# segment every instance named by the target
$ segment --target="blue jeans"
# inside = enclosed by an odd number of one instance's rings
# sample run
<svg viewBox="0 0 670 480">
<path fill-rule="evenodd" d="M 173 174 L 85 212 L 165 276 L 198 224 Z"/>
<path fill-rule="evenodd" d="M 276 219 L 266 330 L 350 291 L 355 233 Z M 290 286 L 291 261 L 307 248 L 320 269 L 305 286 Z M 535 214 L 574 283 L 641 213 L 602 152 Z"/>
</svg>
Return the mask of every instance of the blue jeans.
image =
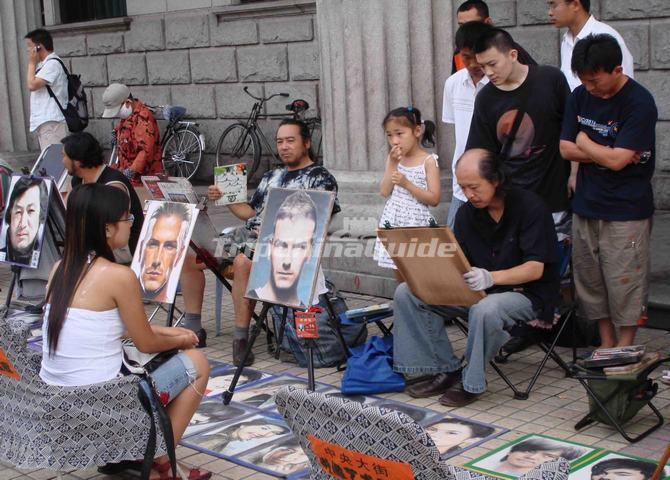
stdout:
<svg viewBox="0 0 670 480">
<path fill-rule="evenodd" d="M 472 393 L 483 393 L 486 389 L 485 367 L 510 338 L 507 330 L 519 322 L 527 322 L 537 317 L 530 300 L 521 293 L 508 292 L 489 295 L 471 307 L 447 306 L 435 306 L 427 305 L 411 293 L 405 282 L 397 287 L 394 297 L 394 370 L 401 373 L 433 374 L 457 371 L 461 366 L 461 361 L 455 355 L 444 324 L 446 318 L 461 317 L 468 320 L 468 335 L 465 355 L 466 365 L 463 370 L 463 386 L 466 391 Z"/>
<path fill-rule="evenodd" d="M 454 196 L 452 196 L 451 202 L 449 206 L 447 217 L 447 224 L 450 229 L 454 229 L 456 215 L 461 206 L 465 205 L 467 202 L 460 199 Z"/>
<path fill-rule="evenodd" d="M 184 353 L 180 352 L 161 365 L 150 374 L 155 392 L 158 394 L 161 401 L 165 406 L 177 397 L 185 388 L 194 383 L 197 377 L 197 371 L 190 357 Z M 141 385 L 150 398 L 155 410 L 154 398 L 150 393 L 149 387 L 145 380 L 142 380 Z"/>
</svg>

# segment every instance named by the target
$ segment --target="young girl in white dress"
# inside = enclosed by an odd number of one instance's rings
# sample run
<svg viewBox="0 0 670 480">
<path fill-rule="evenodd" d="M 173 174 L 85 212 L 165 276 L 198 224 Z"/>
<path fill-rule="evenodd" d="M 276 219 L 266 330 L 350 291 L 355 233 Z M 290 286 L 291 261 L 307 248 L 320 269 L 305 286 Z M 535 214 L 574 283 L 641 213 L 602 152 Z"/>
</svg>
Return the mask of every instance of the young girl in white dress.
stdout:
<svg viewBox="0 0 670 480">
<path fill-rule="evenodd" d="M 412 106 L 394 109 L 387 114 L 382 124 L 391 148 L 386 161 L 385 172 L 380 184 L 380 194 L 387 199 L 379 224 L 380 229 L 386 226 L 394 227 L 427 226 L 432 218 L 429 207 L 438 205 L 440 200 L 440 177 L 437 156 L 426 151 L 421 147 L 434 148 L 435 124 L 431 121 L 422 121 L 420 111 Z M 395 268 L 395 264 L 377 237 L 374 253 L 374 258 L 382 268 Z M 396 269 L 396 277 L 403 282 L 402 277 Z"/>
</svg>

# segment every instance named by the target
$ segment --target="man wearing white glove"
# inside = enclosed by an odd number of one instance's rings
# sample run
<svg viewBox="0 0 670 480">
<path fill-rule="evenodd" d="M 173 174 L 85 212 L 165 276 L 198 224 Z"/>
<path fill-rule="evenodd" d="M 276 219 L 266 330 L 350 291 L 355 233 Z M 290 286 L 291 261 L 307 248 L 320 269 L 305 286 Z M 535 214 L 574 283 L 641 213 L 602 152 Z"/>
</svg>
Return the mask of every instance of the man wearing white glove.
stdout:
<svg viewBox="0 0 670 480">
<path fill-rule="evenodd" d="M 558 244 L 551 213 L 541 198 L 532 192 L 508 187 L 500 160 L 496 155 L 482 149 L 473 149 L 465 152 L 457 164 L 457 179 L 469 201 L 457 212 L 454 234 L 473 268 L 462 277 L 471 290 L 486 291 L 487 296 L 471 307 L 427 305 L 411 293 L 405 282 L 397 287 L 394 298 L 395 321 L 394 328 L 394 370 L 406 374 L 430 374 L 431 378 L 408 388 L 408 394 L 419 398 L 442 394 L 439 400 L 444 405 L 458 407 L 469 404 L 486 390 L 485 367 L 510 337 L 508 330 L 517 323 L 537 320 L 550 327 L 559 293 L 559 259 Z M 466 366 L 461 369 L 461 360 L 455 355 L 444 326 L 445 320 L 456 316 L 468 318 L 469 331 L 465 353 Z"/>
</svg>

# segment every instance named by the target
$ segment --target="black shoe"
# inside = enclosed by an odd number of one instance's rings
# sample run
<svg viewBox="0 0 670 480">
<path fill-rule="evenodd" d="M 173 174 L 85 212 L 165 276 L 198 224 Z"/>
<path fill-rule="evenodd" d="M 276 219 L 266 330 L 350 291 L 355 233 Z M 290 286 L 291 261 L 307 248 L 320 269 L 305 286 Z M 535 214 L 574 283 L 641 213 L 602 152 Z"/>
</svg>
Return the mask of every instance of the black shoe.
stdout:
<svg viewBox="0 0 670 480">
<path fill-rule="evenodd" d="M 238 367 L 242 362 L 243 357 L 248 345 L 248 339 L 233 339 L 233 364 Z M 252 365 L 255 359 L 253 352 L 254 351 L 250 351 L 245 363 L 244 366 L 248 366 Z"/>
<path fill-rule="evenodd" d="M 452 407 L 462 407 L 474 402 L 479 398 L 481 394 L 476 394 L 465 391 L 462 387 L 450 389 L 439 398 L 439 403 L 445 406 Z"/>
<path fill-rule="evenodd" d="M 412 398 L 424 398 L 433 396 L 444 393 L 450 388 L 458 383 L 461 379 L 461 370 L 445 373 L 441 373 L 435 376 L 430 380 L 416 384 L 406 389 L 406 391 Z"/>
<path fill-rule="evenodd" d="M 142 467 L 142 460 L 125 460 L 118 463 L 109 463 L 103 466 L 97 468 L 97 471 L 102 474 L 109 475 L 116 475 L 120 473 L 128 470 L 132 470 L 140 472 Z"/>
<path fill-rule="evenodd" d="M 207 333 L 205 329 L 201 327 L 196 333 L 196 334 L 198 338 L 198 344 L 196 348 L 201 349 L 199 348 L 204 348 L 208 345 L 206 343 L 207 337 Z"/>
</svg>

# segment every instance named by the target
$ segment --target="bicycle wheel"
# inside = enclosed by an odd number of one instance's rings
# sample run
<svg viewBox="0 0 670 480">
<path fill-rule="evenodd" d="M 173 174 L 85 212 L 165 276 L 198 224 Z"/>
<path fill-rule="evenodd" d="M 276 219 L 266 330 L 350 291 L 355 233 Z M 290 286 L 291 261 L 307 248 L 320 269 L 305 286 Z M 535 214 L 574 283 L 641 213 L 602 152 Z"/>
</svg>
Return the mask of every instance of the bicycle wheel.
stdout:
<svg viewBox="0 0 670 480">
<path fill-rule="evenodd" d="M 199 136 L 196 132 L 188 128 L 182 128 L 172 132 L 172 133 L 166 140 L 163 147 L 162 160 L 163 167 L 167 175 L 182 177 L 189 179 L 195 174 L 199 166 L 202 156 L 202 147 Z"/>
<path fill-rule="evenodd" d="M 238 163 L 246 163 L 247 167 L 247 180 L 251 179 L 259 167 L 261 155 L 261 147 L 256 133 L 251 130 L 241 123 L 236 123 L 225 129 L 218 141 L 216 152 L 216 162 L 217 166 L 228 165 Z"/>
</svg>

